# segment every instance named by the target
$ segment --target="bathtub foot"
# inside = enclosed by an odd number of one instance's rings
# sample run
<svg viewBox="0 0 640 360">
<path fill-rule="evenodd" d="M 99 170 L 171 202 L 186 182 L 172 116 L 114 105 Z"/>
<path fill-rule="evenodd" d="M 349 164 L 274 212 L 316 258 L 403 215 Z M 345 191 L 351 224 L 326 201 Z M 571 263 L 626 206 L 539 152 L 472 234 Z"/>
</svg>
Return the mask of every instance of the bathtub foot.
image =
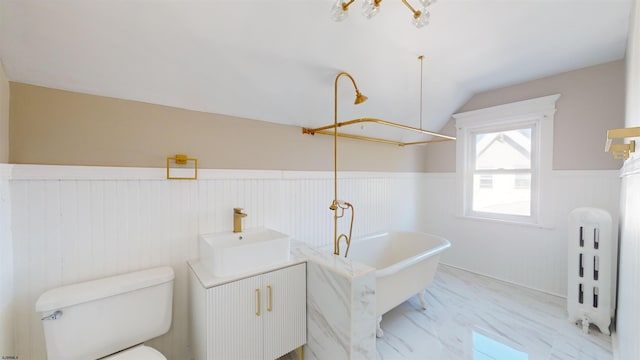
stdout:
<svg viewBox="0 0 640 360">
<path fill-rule="evenodd" d="M 589 320 L 586 316 L 581 320 L 582 330 L 584 334 L 589 334 Z"/>
<path fill-rule="evenodd" d="M 427 303 L 425 298 L 426 290 L 426 289 L 417 294 L 419 298 L 421 305 L 422 305 L 422 309 L 425 310 L 427 309 Z"/>
<path fill-rule="evenodd" d="M 378 316 L 377 320 L 376 337 L 378 338 L 382 338 L 384 334 L 380 324 L 381 324 L 382 316 Z"/>
</svg>

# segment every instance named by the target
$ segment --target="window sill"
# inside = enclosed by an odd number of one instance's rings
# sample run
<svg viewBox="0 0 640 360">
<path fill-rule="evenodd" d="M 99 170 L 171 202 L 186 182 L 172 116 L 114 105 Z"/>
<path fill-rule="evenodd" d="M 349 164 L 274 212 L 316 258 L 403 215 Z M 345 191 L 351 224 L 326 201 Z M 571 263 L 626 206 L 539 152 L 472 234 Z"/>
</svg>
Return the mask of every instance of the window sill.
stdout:
<svg viewBox="0 0 640 360">
<path fill-rule="evenodd" d="M 468 220 L 482 222 L 494 223 L 506 225 L 518 226 L 536 228 L 546 230 L 554 230 L 556 226 L 542 224 L 538 223 L 524 222 L 512 220 L 508 220 L 488 218 L 476 216 L 462 215 L 457 215 L 456 218 L 464 220 Z"/>
</svg>

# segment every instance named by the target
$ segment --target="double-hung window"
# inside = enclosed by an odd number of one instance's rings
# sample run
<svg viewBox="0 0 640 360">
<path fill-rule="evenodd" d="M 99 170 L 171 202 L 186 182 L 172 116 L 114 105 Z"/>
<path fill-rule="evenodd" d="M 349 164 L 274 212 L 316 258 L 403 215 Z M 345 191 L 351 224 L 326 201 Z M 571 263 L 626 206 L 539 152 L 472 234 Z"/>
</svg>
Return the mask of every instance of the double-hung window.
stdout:
<svg viewBox="0 0 640 360">
<path fill-rule="evenodd" d="M 513 128 L 500 126 L 493 128 L 479 129 L 471 133 L 470 145 L 472 149 L 467 170 L 468 181 L 471 187 L 470 212 L 478 216 L 499 216 L 530 217 L 534 212 L 535 205 L 532 198 L 532 186 L 535 191 L 536 184 L 531 182 L 537 178 L 535 173 L 538 168 L 535 148 L 537 144 L 535 137 L 537 135 L 535 123 L 526 122 L 519 124 L 515 124 Z"/>
<path fill-rule="evenodd" d="M 547 183 L 551 168 L 553 135 L 553 118 L 555 111 L 555 103 L 559 94 L 546 97 L 462 113 L 455 114 L 457 133 L 457 170 L 461 196 L 459 202 L 460 216 L 533 224 L 544 225 L 545 220 L 541 215 L 541 207 L 545 200 L 545 192 L 550 192 Z"/>
</svg>

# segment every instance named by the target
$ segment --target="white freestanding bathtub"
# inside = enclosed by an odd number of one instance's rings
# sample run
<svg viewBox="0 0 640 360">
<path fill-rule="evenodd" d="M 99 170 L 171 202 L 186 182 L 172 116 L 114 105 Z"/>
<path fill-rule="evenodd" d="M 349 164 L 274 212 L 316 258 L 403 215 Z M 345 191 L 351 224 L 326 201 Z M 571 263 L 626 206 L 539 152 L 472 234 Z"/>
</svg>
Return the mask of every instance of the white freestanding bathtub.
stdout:
<svg viewBox="0 0 640 360">
<path fill-rule="evenodd" d="M 376 314 L 378 318 L 377 336 L 381 337 L 383 333 L 380 327 L 381 318 L 383 314 L 405 301 L 414 295 L 418 294 L 423 308 L 427 308 L 423 293 L 434 277 L 439 260 L 440 253 L 451 246 L 449 241 L 439 236 L 416 232 L 390 232 L 370 235 L 355 239 L 352 241 L 348 255 L 349 259 L 376 268 Z"/>
</svg>

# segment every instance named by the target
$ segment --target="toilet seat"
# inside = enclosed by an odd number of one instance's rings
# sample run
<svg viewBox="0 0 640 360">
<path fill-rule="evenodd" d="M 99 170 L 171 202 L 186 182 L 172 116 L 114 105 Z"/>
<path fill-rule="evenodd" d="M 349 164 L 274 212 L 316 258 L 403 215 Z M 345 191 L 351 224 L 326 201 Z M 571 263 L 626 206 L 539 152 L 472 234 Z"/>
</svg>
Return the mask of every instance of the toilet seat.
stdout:
<svg viewBox="0 0 640 360">
<path fill-rule="evenodd" d="M 104 358 L 101 360 L 168 360 L 160 352 L 150 347 L 142 345 L 139 345 L 132 348 L 125 350 Z"/>
</svg>

